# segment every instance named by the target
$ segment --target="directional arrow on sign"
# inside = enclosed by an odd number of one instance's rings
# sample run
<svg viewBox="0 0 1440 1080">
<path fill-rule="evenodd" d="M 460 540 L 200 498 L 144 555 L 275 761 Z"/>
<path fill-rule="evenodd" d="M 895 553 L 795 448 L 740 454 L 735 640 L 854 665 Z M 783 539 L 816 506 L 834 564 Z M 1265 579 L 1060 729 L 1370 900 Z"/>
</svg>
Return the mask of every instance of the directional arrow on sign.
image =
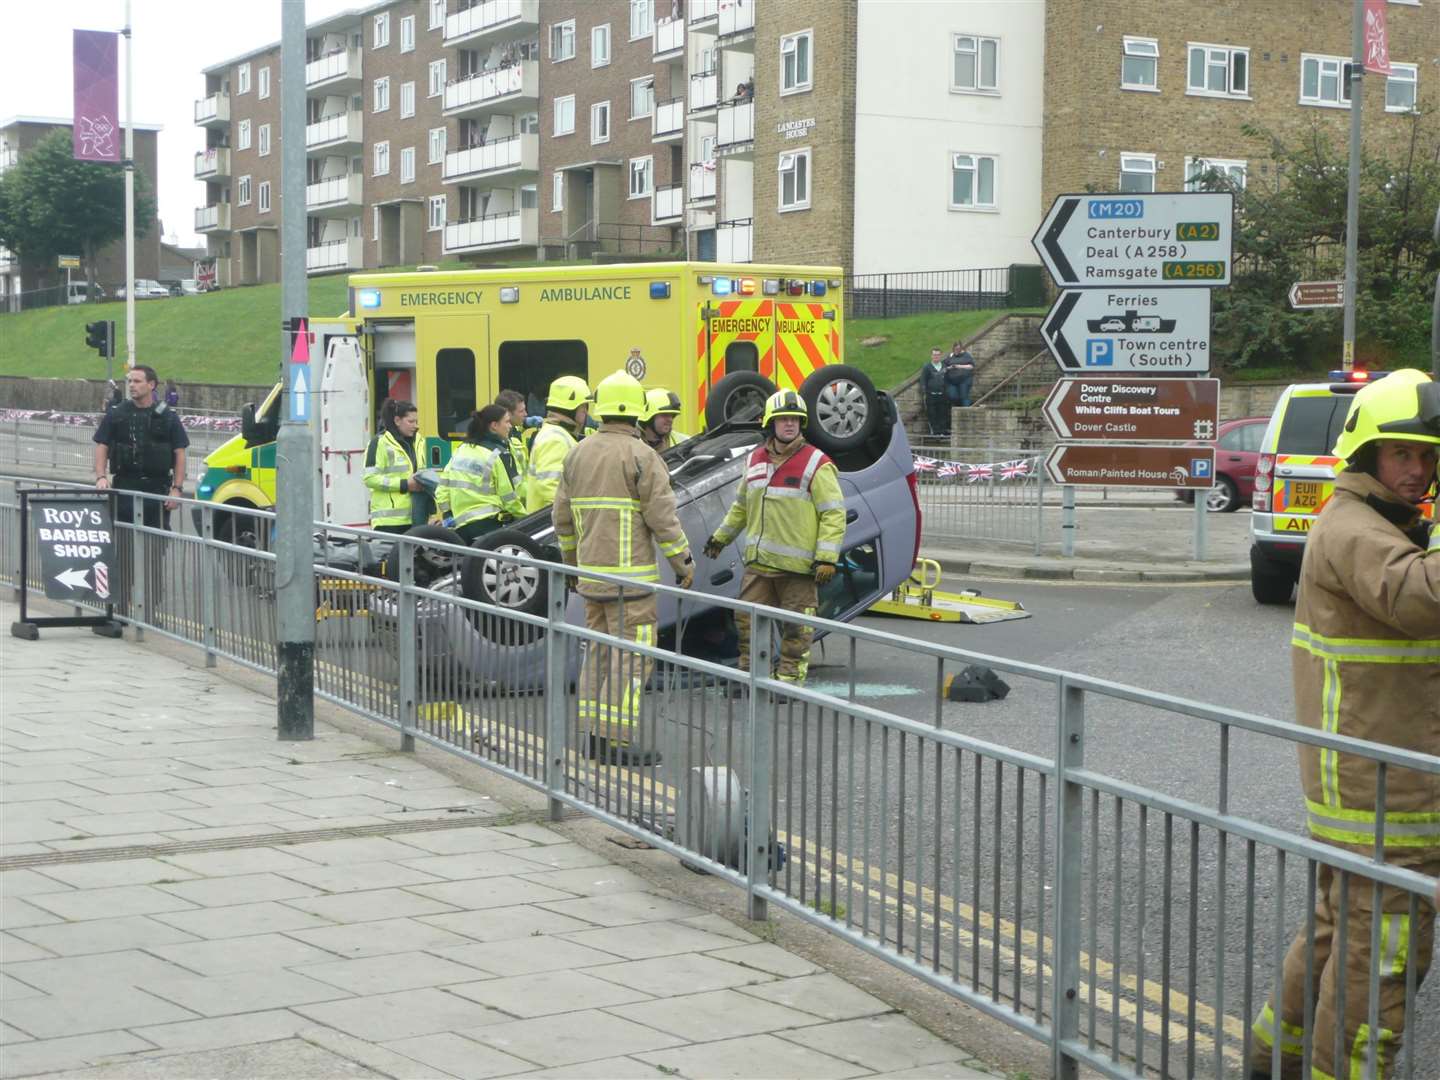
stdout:
<svg viewBox="0 0 1440 1080">
<path fill-rule="evenodd" d="M 1209 342 L 1212 292 L 1208 289 L 1115 289 L 1063 290 L 1041 325 L 1041 336 L 1065 374 L 1140 374 L 1151 375 L 1204 374 L 1210 369 Z"/>
<path fill-rule="evenodd" d="M 306 367 L 297 365 L 293 368 L 294 374 L 292 380 L 290 400 L 290 419 L 294 421 L 307 421 L 309 417 L 309 391 Z"/>
<path fill-rule="evenodd" d="M 70 589 L 89 588 L 88 571 L 82 568 L 68 568 L 59 574 L 55 575 L 55 579 Z"/>
<path fill-rule="evenodd" d="M 1344 281 L 1317 281 L 1315 282 L 1297 282 L 1292 285 L 1288 297 L 1291 308 L 1297 310 L 1340 307 L 1344 307 Z"/>
</svg>

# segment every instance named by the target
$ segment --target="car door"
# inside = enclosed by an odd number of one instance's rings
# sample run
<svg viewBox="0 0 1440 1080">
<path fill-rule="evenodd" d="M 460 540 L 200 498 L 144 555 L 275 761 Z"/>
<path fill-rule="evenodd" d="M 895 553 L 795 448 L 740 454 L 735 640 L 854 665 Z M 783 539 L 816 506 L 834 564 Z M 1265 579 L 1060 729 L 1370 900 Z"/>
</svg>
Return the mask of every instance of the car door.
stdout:
<svg viewBox="0 0 1440 1080">
<path fill-rule="evenodd" d="M 1266 422 L 1261 419 L 1234 425 L 1223 434 L 1217 444 L 1217 470 L 1229 476 L 1235 483 L 1241 500 L 1248 500 L 1254 489 L 1254 480 L 1261 442 Z"/>
</svg>

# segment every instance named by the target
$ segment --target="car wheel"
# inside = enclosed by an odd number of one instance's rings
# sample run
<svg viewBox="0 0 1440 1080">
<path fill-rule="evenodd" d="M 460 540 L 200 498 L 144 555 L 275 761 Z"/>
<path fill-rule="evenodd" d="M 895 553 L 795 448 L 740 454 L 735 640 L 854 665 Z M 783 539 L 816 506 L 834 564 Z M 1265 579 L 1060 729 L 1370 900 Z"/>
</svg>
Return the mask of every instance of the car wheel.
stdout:
<svg viewBox="0 0 1440 1080">
<path fill-rule="evenodd" d="M 463 556 L 420 546 L 416 549 L 414 560 L 414 579 L 416 585 L 425 588 L 444 577 L 453 573 Z M 410 528 L 404 535 L 415 540 L 451 544 L 462 547 L 466 546 L 465 539 L 452 529 L 437 525 L 424 524 Z M 398 543 L 385 558 L 384 575 L 390 581 L 398 581 L 400 562 Z"/>
<path fill-rule="evenodd" d="M 778 389 L 772 381 L 757 373 L 740 371 L 729 373 L 712 386 L 706 401 L 705 416 L 707 427 L 713 429 L 730 422 L 741 421 L 759 422 L 763 414 L 766 399 Z"/>
<path fill-rule="evenodd" d="M 827 453 L 843 453 L 863 447 L 880 420 L 879 398 L 872 381 L 865 373 L 850 365 L 837 364 L 824 366 L 812 373 L 801 386 L 800 393 L 809 408 L 811 421 L 806 430 L 806 439 Z"/>
<path fill-rule="evenodd" d="M 1289 603 L 1298 576 L 1292 568 L 1267 558 L 1258 548 L 1251 546 L 1251 581 L 1253 598 L 1260 604 L 1275 605 Z"/>
<path fill-rule="evenodd" d="M 1238 489 L 1233 480 L 1226 476 L 1222 475 L 1217 478 L 1215 486 L 1210 489 L 1206 496 L 1205 502 L 1207 510 L 1211 512 L 1234 512 L 1239 508 L 1240 502 Z"/>
<path fill-rule="evenodd" d="M 504 611 L 540 615 L 546 614 L 548 592 L 548 574 L 540 568 L 520 565 L 492 557 L 473 556 L 465 559 L 461 571 L 461 589 L 465 598 L 489 604 Z M 545 561 L 547 557 L 541 545 L 526 533 L 515 529 L 500 529 L 479 538 L 470 546 L 502 556 L 523 557 Z M 488 618 L 471 611 L 472 620 L 487 637 L 509 644 L 522 644 L 540 636 L 540 628 L 513 620 Z"/>
</svg>

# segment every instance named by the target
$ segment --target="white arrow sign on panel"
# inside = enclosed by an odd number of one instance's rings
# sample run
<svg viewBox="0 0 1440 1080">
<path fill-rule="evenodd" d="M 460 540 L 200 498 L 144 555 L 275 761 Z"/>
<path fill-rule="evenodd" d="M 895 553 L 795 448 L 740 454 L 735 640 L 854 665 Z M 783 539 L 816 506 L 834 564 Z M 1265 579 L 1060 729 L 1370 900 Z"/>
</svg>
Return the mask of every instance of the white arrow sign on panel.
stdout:
<svg viewBox="0 0 1440 1080">
<path fill-rule="evenodd" d="M 1071 374 L 1134 373 L 1161 375 L 1208 373 L 1210 365 L 1211 292 L 1207 289 L 1115 289 L 1064 290 L 1041 323 L 1041 336 L 1063 372 Z"/>
</svg>

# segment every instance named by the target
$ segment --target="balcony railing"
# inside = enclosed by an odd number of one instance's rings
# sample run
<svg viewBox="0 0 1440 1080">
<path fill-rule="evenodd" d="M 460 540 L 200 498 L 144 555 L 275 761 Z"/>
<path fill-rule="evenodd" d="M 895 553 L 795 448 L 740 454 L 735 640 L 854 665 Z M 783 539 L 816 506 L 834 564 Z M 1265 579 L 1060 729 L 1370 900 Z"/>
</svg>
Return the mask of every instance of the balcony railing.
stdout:
<svg viewBox="0 0 1440 1080">
<path fill-rule="evenodd" d="M 484 0 L 470 8 L 447 15 L 442 38 L 447 45 L 456 40 L 473 36 L 511 24 L 527 26 L 538 26 L 538 0 Z"/>
<path fill-rule="evenodd" d="M 754 105 L 753 101 L 721 107 L 718 111 L 717 146 L 729 146 L 752 142 L 754 138 Z"/>
<path fill-rule="evenodd" d="M 537 61 L 527 60 L 508 67 L 482 71 L 447 85 L 444 94 L 444 108 L 446 112 L 461 111 L 511 96 L 519 95 L 537 97 L 538 67 Z"/>
<path fill-rule="evenodd" d="M 322 272 L 331 270 L 360 269 L 363 265 L 363 239 L 358 237 L 349 237 L 345 239 L 325 242 L 306 249 L 306 264 L 307 272 Z"/>
<path fill-rule="evenodd" d="M 195 101 L 194 110 L 195 123 L 200 125 L 209 124 L 228 124 L 230 119 L 229 94 L 218 93 Z"/>
<path fill-rule="evenodd" d="M 225 147 L 213 147 L 194 155 L 194 178 L 201 179 L 223 178 L 232 175 L 230 165 L 230 149 Z"/>
<path fill-rule="evenodd" d="M 338 50 L 307 63 L 305 69 L 305 83 L 309 87 L 343 77 L 349 79 L 359 79 L 362 74 L 362 54 L 360 49 L 352 48 Z"/>
<path fill-rule="evenodd" d="M 694 111 L 712 107 L 716 105 L 718 96 L 718 76 L 715 71 L 693 74 L 690 81 L 689 108 Z"/>
<path fill-rule="evenodd" d="M 683 130 L 685 103 L 680 97 L 656 103 L 652 124 L 652 136 L 657 139 L 661 139 L 679 136 Z"/>
<path fill-rule="evenodd" d="M 682 185 L 674 184 L 664 187 L 657 188 L 653 194 L 652 221 L 657 223 L 670 220 L 677 220 L 683 216 L 684 208 L 684 194 Z"/>
<path fill-rule="evenodd" d="M 717 169 L 715 163 L 711 162 L 691 163 L 690 168 L 689 197 L 690 201 L 696 201 L 715 198 L 716 192 L 716 185 Z"/>
<path fill-rule="evenodd" d="M 342 176 L 320 180 L 306 185 L 306 208 L 311 210 L 329 206 L 356 206 L 362 204 L 362 177 L 356 173 Z"/>
<path fill-rule="evenodd" d="M 306 147 L 311 148 L 337 142 L 361 142 L 362 124 L 362 114 L 358 111 L 351 111 L 344 114 L 338 114 L 307 125 L 306 130 Z"/>
<path fill-rule="evenodd" d="M 538 217 L 535 207 L 489 215 L 469 221 L 446 224 L 444 233 L 444 249 L 449 252 L 534 242 Z"/>
<path fill-rule="evenodd" d="M 720 6 L 720 0 L 690 0 L 688 5 L 690 22 L 694 24 L 717 17 Z"/>
<path fill-rule="evenodd" d="M 478 146 L 447 152 L 443 168 L 443 178 L 448 181 L 462 177 L 515 169 L 536 171 L 538 156 L 538 134 L 522 133 Z"/>
<path fill-rule="evenodd" d="M 752 243 L 753 225 L 751 218 L 717 223 L 717 262 L 724 263 L 734 262 L 739 263 L 752 261 Z"/>
<path fill-rule="evenodd" d="M 683 50 L 685 40 L 684 33 L 685 24 L 683 18 L 671 18 L 655 23 L 653 34 L 653 56 L 657 57 Z"/>
<path fill-rule="evenodd" d="M 230 231 L 230 205 L 226 203 L 212 205 L 196 208 L 194 218 L 194 227 L 196 231 Z"/>
<path fill-rule="evenodd" d="M 720 0 L 719 13 L 718 32 L 721 36 L 753 30 L 755 25 L 755 0 Z"/>
</svg>

